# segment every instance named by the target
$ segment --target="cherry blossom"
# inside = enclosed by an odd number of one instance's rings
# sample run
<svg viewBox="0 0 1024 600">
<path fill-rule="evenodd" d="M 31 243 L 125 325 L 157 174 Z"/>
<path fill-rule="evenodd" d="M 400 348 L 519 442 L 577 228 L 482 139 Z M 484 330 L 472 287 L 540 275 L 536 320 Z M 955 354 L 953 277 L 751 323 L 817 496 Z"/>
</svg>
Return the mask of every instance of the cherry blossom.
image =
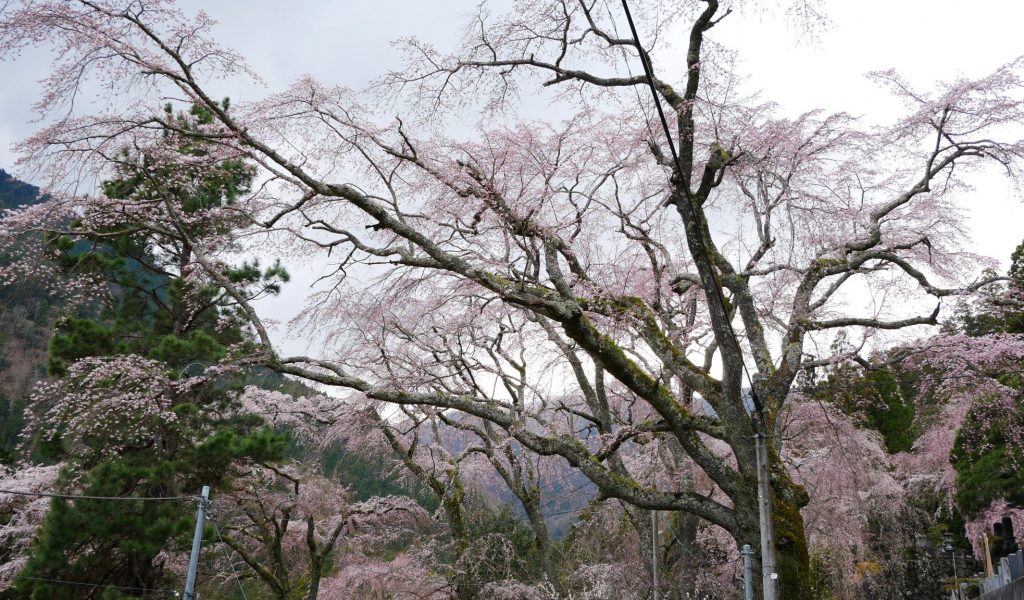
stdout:
<svg viewBox="0 0 1024 600">
<path fill-rule="evenodd" d="M 24 567 L 30 553 L 32 542 L 50 507 L 50 497 L 13 494 L 0 492 L 0 520 L 3 524 L 0 529 L 0 591 L 11 586 L 17 573 Z M 34 466 L 23 465 L 13 469 L 0 466 L 0 490 L 33 493 L 52 493 L 62 465 Z"/>
<path fill-rule="evenodd" d="M 964 250 L 963 225 L 949 194 L 969 186 L 963 174 L 990 164 L 1018 177 L 1024 145 L 1003 126 L 1021 120 L 1021 63 L 1010 63 L 989 76 L 942 83 L 927 91 L 888 72 L 877 76 L 907 103 L 906 115 L 885 127 L 867 128 L 848 116 L 814 112 L 784 120 L 771 105 L 736 98 L 714 80 L 730 75 L 732 57 L 705 39 L 729 11 L 714 0 L 660 12 L 661 2 L 643 3 L 642 40 L 660 40 L 671 22 L 689 26 L 685 68 L 670 72 L 660 43 L 647 48 L 615 33 L 615 16 L 569 0 L 537 0 L 504 11 L 481 6 L 459 48 L 447 54 L 406 39 L 407 67 L 386 75 L 379 88 L 397 94 L 400 119 L 376 114 L 374 98 L 305 78 L 263 100 L 229 110 L 216 93 L 218 78 L 249 74 L 240 57 L 214 43 L 209 17 L 185 18 L 165 1 L 16 2 L 0 16 L 0 57 L 47 40 L 57 51 L 38 108 L 66 116 L 22 144 L 23 165 L 45 171 L 53 184 L 107 171 L 121 147 L 181 127 L 163 113 L 145 110 L 156 98 L 173 97 L 209 112 L 211 124 L 193 135 L 257 166 L 264 186 L 240 199 L 230 213 L 249 227 L 196 245 L 191 269 L 224 289 L 262 344 L 257 361 L 280 371 L 392 405 L 418 425 L 453 411 L 488 422 L 531 452 L 561 458 L 592 480 L 603 494 L 642 509 L 685 511 L 729 533 L 737 544 L 755 541 L 758 534 L 751 418 L 744 388 L 753 385 L 759 419 L 777 445 L 792 387 L 801 372 L 854 356 L 807 356 L 843 331 L 867 341 L 880 333 L 936 324 L 944 302 L 977 291 L 999 277 L 969 278 L 985 261 Z M 322 332 L 327 350 L 314 356 L 286 356 L 278 350 L 250 296 L 223 269 L 228 248 L 252 240 L 276 240 L 329 265 L 305 326 Z M 722 494 L 709 496 L 655 477 L 641 482 L 622 466 L 621 446 L 653 433 L 671 437 L 694 469 Z M 779 465 L 774 479 L 777 513 L 794 539 L 778 545 L 795 571 L 779 573 L 785 594 L 800 595 L 805 533 L 799 510 L 806 496 Z M 635 102 L 647 79 L 622 69 L 641 58 L 650 62 L 654 91 L 667 109 L 678 160 Z M 112 94 L 144 97 L 131 111 L 81 115 L 72 100 L 86 77 L 107 83 Z M 517 112 L 520 92 L 536 87 L 567 107 L 568 120 L 527 118 Z M 455 139 L 443 129 L 455 106 L 480 116 L 480 127 L 466 139 Z M 169 230 L 191 218 L 171 207 L 146 221 Z M 511 391 L 498 395 L 480 393 L 496 380 Z M 851 300 L 858 289 L 871 290 L 872 304 Z M 583 416 L 558 398 L 582 398 Z M 561 413 L 557 419 L 535 408 L 547 402 Z M 520 372 L 522 355 L 543 366 Z M 811 2 L 799 13 L 818 21 Z M 604 436 L 592 447 L 590 431 Z"/>
<path fill-rule="evenodd" d="M 215 517 L 225 535 L 222 540 L 270 590 L 277 598 L 290 598 L 299 593 L 312 600 L 322 593 L 328 597 L 334 583 L 321 579 L 336 554 L 343 561 L 384 551 L 397 542 L 408 544 L 409 533 L 426 528 L 430 518 L 413 500 L 403 497 L 375 497 L 363 502 L 351 502 L 346 491 L 336 483 L 294 465 L 280 467 L 254 467 L 235 489 L 215 500 Z M 227 579 L 234 574 L 229 565 L 225 565 L 224 575 Z"/>
<path fill-rule="evenodd" d="M 980 560 L 984 558 L 984 550 L 983 533 L 987 533 L 989 540 L 993 538 L 993 524 L 998 522 L 1007 517 L 1011 519 L 1016 542 L 1020 545 L 1024 545 L 1024 509 L 1010 506 L 1002 499 L 996 499 L 986 509 L 967 522 L 966 526 L 966 535 L 972 546 L 976 558 Z"/>
<path fill-rule="evenodd" d="M 810 545 L 818 550 L 827 549 L 831 556 L 845 569 L 851 569 L 855 562 L 871 558 L 869 519 L 878 514 L 891 514 L 900 510 L 907 494 L 901 474 L 888 453 L 878 433 L 858 425 L 852 417 L 835 407 L 809 398 L 801 398 L 790 402 L 783 431 L 783 458 L 794 477 L 807 491 L 810 501 L 802 511 Z M 836 536 L 836 527 L 842 527 L 844 535 Z"/>
</svg>

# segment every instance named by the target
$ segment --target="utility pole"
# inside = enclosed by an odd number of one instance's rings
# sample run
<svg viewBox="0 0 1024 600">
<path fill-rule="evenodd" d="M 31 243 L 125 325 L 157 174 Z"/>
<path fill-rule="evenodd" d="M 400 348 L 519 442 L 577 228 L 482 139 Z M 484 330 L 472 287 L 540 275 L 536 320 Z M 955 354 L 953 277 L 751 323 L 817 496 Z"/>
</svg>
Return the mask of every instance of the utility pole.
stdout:
<svg viewBox="0 0 1024 600">
<path fill-rule="evenodd" d="M 651 521 L 652 565 L 652 582 L 653 600 L 659 600 L 658 573 L 658 511 L 651 510 Z"/>
<path fill-rule="evenodd" d="M 758 499 L 761 545 L 761 553 L 763 600 L 777 600 L 776 583 L 778 575 L 775 570 L 775 542 L 769 473 L 768 468 L 768 455 L 764 430 L 764 422 L 755 420 L 755 426 L 757 430 L 755 437 L 755 450 L 757 466 Z"/>
<path fill-rule="evenodd" d="M 743 557 L 744 579 L 744 600 L 754 600 L 753 595 L 753 579 L 752 558 L 753 550 L 749 544 L 744 544 L 741 549 L 741 553 Z"/>
<path fill-rule="evenodd" d="M 184 595 L 184 600 L 195 600 L 196 598 L 194 589 L 203 534 L 205 524 L 206 512 L 209 502 L 209 486 L 203 486 L 197 510 L 196 520 L 196 524 L 186 580 Z"/>
</svg>

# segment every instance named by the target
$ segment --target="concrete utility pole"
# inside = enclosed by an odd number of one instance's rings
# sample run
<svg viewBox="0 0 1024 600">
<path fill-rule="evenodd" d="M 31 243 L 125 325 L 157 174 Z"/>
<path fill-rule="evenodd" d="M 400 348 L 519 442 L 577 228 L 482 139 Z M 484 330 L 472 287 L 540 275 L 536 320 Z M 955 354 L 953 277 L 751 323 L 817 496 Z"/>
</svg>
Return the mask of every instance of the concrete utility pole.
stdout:
<svg viewBox="0 0 1024 600">
<path fill-rule="evenodd" d="M 741 553 L 743 557 L 744 573 L 744 600 L 754 600 L 753 595 L 753 577 L 752 558 L 753 550 L 749 544 L 744 544 L 741 549 Z"/>
<path fill-rule="evenodd" d="M 758 423 L 755 419 L 758 426 L 755 436 L 760 531 L 763 596 L 763 600 L 777 600 L 776 582 L 778 576 L 775 569 L 775 542 L 769 473 L 768 468 L 768 455 L 765 437 L 763 431 L 763 422 Z"/>
<path fill-rule="evenodd" d="M 196 517 L 196 525 L 185 585 L 184 600 L 195 600 L 196 596 L 194 591 L 199 558 L 205 522 L 206 512 L 209 502 L 209 486 L 203 486 Z"/>
<path fill-rule="evenodd" d="M 659 600 L 658 567 L 658 511 L 651 510 L 651 521 L 652 565 L 652 582 L 653 600 Z"/>
</svg>

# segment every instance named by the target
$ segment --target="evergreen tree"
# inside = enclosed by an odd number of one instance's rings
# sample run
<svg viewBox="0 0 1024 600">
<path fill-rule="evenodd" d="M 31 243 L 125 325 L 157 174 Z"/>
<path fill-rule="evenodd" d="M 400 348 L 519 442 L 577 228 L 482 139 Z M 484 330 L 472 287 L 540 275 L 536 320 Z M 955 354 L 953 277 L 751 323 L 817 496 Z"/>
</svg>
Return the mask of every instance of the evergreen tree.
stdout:
<svg viewBox="0 0 1024 600">
<path fill-rule="evenodd" d="M 230 208 L 249 188 L 255 170 L 245 162 L 222 154 L 211 144 L 194 142 L 191 133 L 210 125 L 210 117 L 203 109 L 175 115 L 168 106 L 166 116 L 170 127 L 152 145 L 123 151 L 116 159 L 115 176 L 102 185 L 108 209 L 115 200 L 119 211 L 87 209 L 66 231 L 50 236 L 51 247 L 67 272 L 95 278 L 108 293 L 104 300 L 86 304 L 58 326 L 50 346 L 49 369 L 58 379 L 38 388 L 34 407 L 42 425 L 36 427 L 33 450 L 37 456 L 65 462 L 60 481 L 64 489 L 87 495 L 140 498 L 132 501 L 55 500 L 37 541 L 35 552 L 17 583 L 17 596 L 36 598 L 112 598 L 146 596 L 159 589 L 179 587 L 168 575 L 168 559 L 185 550 L 195 504 L 151 499 L 195 494 L 202 485 L 226 486 L 237 463 L 276 461 L 286 449 L 286 439 L 266 428 L 260 418 L 240 412 L 234 395 L 244 373 L 226 371 L 217 364 L 233 351 L 253 349 L 231 298 L 211 279 L 196 276 L 195 260 L 240 223 Z M 223 273 L 251 297 L 276 293 L 288 274 L 277 264 L 263 270 L 254 262 L 223 268 Z M 167 210 L 184 215 L 189 227 L 172 230 L 154 225 Z"/>
<path fill-rule="evenodd" d="M 1011 506 L 1024 507 L 1024 478 L 1019 467 L 1024 459 L 1019 438 L 1024 429 L 1024 373 L 1005 373 L 998 378 L 1003 385 L 1015 390 L 1016 400 L 1011 407 L 991 402 L 979 402 L 966 417 L 964 425 L 958 433 L 956 444 L 951 459 L 957 471 L 956 498 L 958 507 L 964 517 L 972 518 L 982 513 L 995 501 L 1004 500 Z M 964 333 L 973 337 L 995 334 L 1024 334 L 1024 241 L 1011 254 L 1011 265 L 1007 274 L 1010 280 L 1004 288 L 994 291 L 979 306 L 961 309 L 956 323 Z"/>
</svg>

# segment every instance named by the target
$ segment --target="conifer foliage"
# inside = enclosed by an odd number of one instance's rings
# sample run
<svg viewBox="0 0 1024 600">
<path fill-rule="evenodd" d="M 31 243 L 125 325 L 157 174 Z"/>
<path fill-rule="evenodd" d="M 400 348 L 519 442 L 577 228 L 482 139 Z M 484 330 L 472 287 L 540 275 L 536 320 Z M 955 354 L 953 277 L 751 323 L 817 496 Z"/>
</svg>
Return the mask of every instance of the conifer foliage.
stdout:
<svg viewBox="0 0 1024 600">
<path fill-rule="evenodd" d="M 190 132 L 209 124 L 209 117 L 196 108 L 189 114 L 174 114 L 166 109 L 169 124 L 149 145 L 119 150 L 113 157 L 115 177 L 103 183 L 105 205 L 86 204 L 65 227 L 47 232 L 48 250 L 65 273 L 91 274 L 93 296 L 59 324 L 50 345 L 50 371 L 56 378 L 38 385 L 32 398 L 33 417 L 25 447 L 40 460 L 63 462 L 58 488 L 77 495 L 140 498 L 136 502 L 55 498 L 24 571 L 18 579 L 14 597 L 87 598 L 141 597 L 179 583 L 170 557 L 181 554 L 193 523 L 194 501 L 162 501 L 155 498 L 195 496 L 203 484 L 223 488 L 241 463 L 275 461 L 284 450 L 284 438 L 264 427 L 261 418 L 240 412 L 236 386 L 244 372 L 218 365 L 230 353 L 243 353 L 253 347 L 225 292 L 195 268 L 195 252 L 240 223 L 230 208 L 235 197 L 249 187 L 254 170 L 243 161 L 217 154 L 211 145 L 191 140 Z M 288 275 L 277 265 L 263 270 L 253 262 L 223 267 L 223 274 L 252 297 L 275 292 Z M 169 211 L 179 216 L 178 227 L 166 228 L 160 223 Z"/>
</svg>

